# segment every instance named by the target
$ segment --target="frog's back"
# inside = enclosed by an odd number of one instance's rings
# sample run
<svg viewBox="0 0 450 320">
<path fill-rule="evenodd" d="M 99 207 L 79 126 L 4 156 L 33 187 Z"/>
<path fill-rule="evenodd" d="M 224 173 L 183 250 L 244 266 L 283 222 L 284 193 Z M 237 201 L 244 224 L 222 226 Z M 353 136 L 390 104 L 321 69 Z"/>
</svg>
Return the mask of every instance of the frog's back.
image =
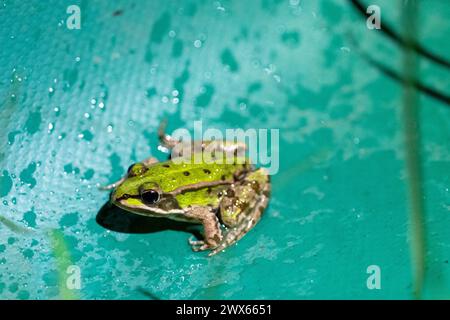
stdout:
<svg viewBox="0 0 450 320">
<path fill-rule="evenodd" d="M 157 183 L 163 192 L 172 192 L 180 186 L 193 185 L 200 183 L 218 181 L 233 181 L 233 175 L 237 173 L 244 172 L 248 169 L 249 165 L 248 160 L 244 158 L 240 158 L 235 163 L 231 164 L 209 163 L 180 163 L 177 161 L 170 160 L 165 162 L 157 163 L 150 166 L 145 174 L 150 181 Z"/>
</svg>

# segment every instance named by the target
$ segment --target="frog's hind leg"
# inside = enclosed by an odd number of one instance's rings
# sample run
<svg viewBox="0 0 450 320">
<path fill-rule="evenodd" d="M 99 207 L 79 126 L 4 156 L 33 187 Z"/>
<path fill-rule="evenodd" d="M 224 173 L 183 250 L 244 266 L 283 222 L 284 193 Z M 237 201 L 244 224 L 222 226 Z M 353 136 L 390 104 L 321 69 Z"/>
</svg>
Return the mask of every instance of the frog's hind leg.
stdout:
<svg viewBox="0 0 450 320">
<path fill-rule="evenodd" d="M 174 138 L 166 133 L 167 121 L 165 118 L 160 124 L 158 130 L 158 135 L 160 142 L 161 146 L 162 146 L 170 150 L 174 148 L 180 141 Z"/>
<path fill-rule="evenodd" d="M 269 202 L 270 192 L 270 181 L 268 173 L 265 169 L 259 169 L 249 174 L 233 191 L 227 193 L 222 200 L 220 205 L 221 217 L 228 230 L 216 248 L 209 253 L 209 256 L 214 255 L 220 252 L 233 244 L 239 240 L 257 224 Z"/>
</svg>

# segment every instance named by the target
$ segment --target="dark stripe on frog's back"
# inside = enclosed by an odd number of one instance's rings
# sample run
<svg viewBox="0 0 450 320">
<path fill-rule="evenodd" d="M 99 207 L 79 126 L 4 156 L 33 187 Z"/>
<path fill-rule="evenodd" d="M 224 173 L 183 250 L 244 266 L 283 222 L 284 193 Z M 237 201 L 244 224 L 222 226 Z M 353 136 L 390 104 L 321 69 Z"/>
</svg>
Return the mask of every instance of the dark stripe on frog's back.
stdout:
<svg viewBox="0 0 450 320">
<path fill-rule="evenodd" d="M 165 161 L 167 162 L 157 163 L 149 167 L 148 171 L 143 175 L 151 177 L 151 181 L 156 182 L 162 190 L 164 192 L 170 192 L 176 190 L 178 187 L 203 182 L 225 180 L 233 180 L 233 174 L 240 171 L 245 171 L 247 166 L 243 164 L 179 164 L 172 161 Z"/>
</svg>

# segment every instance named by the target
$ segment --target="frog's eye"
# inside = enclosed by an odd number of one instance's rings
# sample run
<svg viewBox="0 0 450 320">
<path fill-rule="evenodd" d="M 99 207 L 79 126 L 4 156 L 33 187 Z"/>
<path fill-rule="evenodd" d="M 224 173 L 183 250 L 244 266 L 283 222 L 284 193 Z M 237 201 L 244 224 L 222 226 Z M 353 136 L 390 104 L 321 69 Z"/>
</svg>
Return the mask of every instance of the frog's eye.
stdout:
<svg viewBox="0 0 450 320">
<path fill-rule="evenodd" d="M 141 163 L 134 163 L 136 164 L 132 164 L 128 169 L 128 176 L 137 176 L 141 175 L 147 171 L 147 167 Z"/>
<path fill-rule="evenodd" d="M 160 199 L 160 195 L 158 191 L 156 190 L 150 189 L 148 190 L 142 190 L 140 193 L 141 199 L 145 204 L 149 205 L 157 203 Z"/>
</svg>

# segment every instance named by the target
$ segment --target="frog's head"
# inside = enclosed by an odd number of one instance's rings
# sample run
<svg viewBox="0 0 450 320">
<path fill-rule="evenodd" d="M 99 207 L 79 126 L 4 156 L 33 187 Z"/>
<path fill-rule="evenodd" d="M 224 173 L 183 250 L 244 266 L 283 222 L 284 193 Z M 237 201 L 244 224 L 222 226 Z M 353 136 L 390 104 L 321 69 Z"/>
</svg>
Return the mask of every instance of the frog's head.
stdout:
<svg viewBox="0 0 450 320">
<path fill-rule="evenodd" d="M 182 214 L 183 212 L 180 208 L 175 197 L 169 193 L 164 193 L 154 179 L 152 173 L 147 171 L 147 167 L 142 164 L 138 163 L 131 166 L 128 171 L 127 178 L 112 191 L 110 199 L 111 203 L 125 210 L 138 214 L 146 216 L 161 217 Z"/>
</svg>

